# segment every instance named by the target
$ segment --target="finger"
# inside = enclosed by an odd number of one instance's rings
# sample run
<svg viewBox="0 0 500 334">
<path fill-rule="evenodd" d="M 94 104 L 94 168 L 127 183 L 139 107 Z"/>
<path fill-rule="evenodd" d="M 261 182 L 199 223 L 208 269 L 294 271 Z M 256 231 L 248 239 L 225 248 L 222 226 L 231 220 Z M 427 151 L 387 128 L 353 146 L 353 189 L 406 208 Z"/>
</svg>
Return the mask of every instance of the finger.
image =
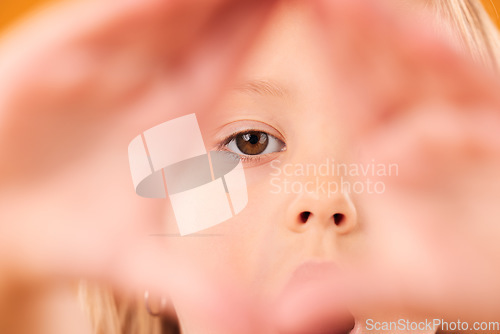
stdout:
<svg viewBox="0 0 500 334">
<path fill-rule="evenodd" d="M 438 14 L 418 10 L 412 13 L 390 7 L 384 2 L 379 2 L 367 4 L 361 1 L 314 1 L 325 28 L 327 46 L 330 50 L 333 62 L 332 75 L 338 82 L 335 88 L 343 93 L 349 112 L 343 113 L 355 133 L 363 134 L 405 113 L 425 98 L 440 101 L 447 99 L 457 103 L 477 103 L 479 97 L 491 100 L 493 96 L 491 88 L 492 76 L 478 66 L 472 64 L 470 57 L 449 42 L 451 38 L 437 32 L 442 29 L 433 17 Z"/>
<path fill-rule="evenodd" d="M 97 76 L 86 77 L 85 70 L 71 78 L 73 85 L 66 91 L 67 78 L 56 78 L 56 85 L 48 85 L 50 94 L 42 94 L 46 78 L 38 71 L 32 86 L 18 83 L 16 92 L 10 91 L 7 110 L 13 111 L 5 137 L 19 138 L 15 134 L 24 133 L 25 137 L 19 139 L 14 146 L 2 152 L 5 161 L 17 162 L 1 174 L 11 181 L 16 180 L 10 170 L 26 177 L 22 186 L 18 184 L 2 191 L 3 207 L 11 207 L 2 211 L 2 217 L 14 228 L 4 225 L 2 249 L 18 254 L 8 261 L 19 274 L 36 278 L 51 276 L 56 273 L 62 277 L 87 277 L 104 280 L 131 290 L 140 286 L 160 286 L 168 291 L 190 291 L 188 286 L 165 283 L 165 277 L 178 277 L 172 274 L 176 270 L 166 270 L 163 275 L 157 271 L 165 262 L 154 257 L 153 251 L 143 252 L 136 250 L 142 261 L 133 261 L 124 246 L 134 247 L 134 238 L 145 233 L 137 224 L 148 226 L 159 223 L 158 202 L 136 204 L 130 197 L 130 188 L 122 192 L 123 185 L 129 183 L 129 176 L 125 177 L 126 162 L 121 153 L 133 136 L 123 129 L 138 131 L 156 122 L 151 115 L 164 119 L 164 110 L 173 110 L 177 113 L 185 113 L 209 104 L 221 87 L 263 21 L 261 16 L 255 17 L 250 13 L 257 7 L 248 5 L 247 10 L 235 5 L 225 8 L 212 24 L 205 25 L 213 38 L 200 38 L 183 57 L 177 76 L 172 76 L 180 82 L 170 93 L 176 100 L 166 105 L 179 108 L 167 108 L 164 103 L 157 101 L 146 106 L 155 108 L 148 109 L 141 103 L 134 100 L 139 94 L 120 89 L 113 94 L 99 86 L 100 78 L 104 78 L 105 88 L 114 89 L 114 83 L 122 80 L 105 80 L 122 71 L 108 71 L 103 64 L 109 64 L 118 57 L 112 52 L 109 58 L 98 58 L 82 67 Z M 143 111 L 141 125 L 120 124 L 103 138 L 114 138 L 105 142 L 98 140 L 102 115 L 115 114 L 124 104 L 136 102 L 134 112 Z M 84 155 L 85 137 L 93 129 L 93 141 L 100 149 L 90 151 L 95 160 L 78 159 L 79 166 L 75 165 L 61 174 L 61 167 L 69 160 L 77 160 L 69 151 Z M 85 34 L 84 43 L 70 36 L 67 43 L 76 47 L 70 50 L 95 52 L 98 44 Z M 43 176 L 35 184 L 26 168 L 37 165 L 37 175 Z M 62 64 L 56 60 L 67 60 L 66 54 L 56 52 L 50 65 Z M 125 62 L 125 67 L 133 66 L 149 58 L 132 57 L 132 62 Z M 48 175 L 43 165 L 35 163 L 48 160 L 54 168 Z M 133 274 L 138 275 L 137 263 L 150 265 L 139 274 L 146 275 L 135 279 Z M 16 116 L 27 116 L 24 112 L 34 115 L 31 124 Z M 202 57 L 204 52 L 212 52 L 217 45 L 220 52 L 209 57 Z M 179 273 L 179 284 L 186 283 L 185 274 Z M 114 273 L 123 273 L 119 277 L 109 274 L 108 268 L 115 268 Z M 123 80 L 135 87 L 137 78 Z M 134 263 L 117 267 L 113 262 Z M 105 200 L 93 202 L 97 193 Z M 40 120 L 43 120 L 43 136 L 39 131 Z M 160 57 L 154 60 L 154 66 L 162 63 Z M 220 299 L 213 297 L 206 300 L 216 303 Z M 236 29 L 230 29 L 235 20 L 239 24 Z M 58 145 L 61 140 L 70 145 L 66 147 Z M 31 207 L 30 213 L 21 208 L 26 205 Z M 147 56 L 152 45 L 146 43 Z M 151 259 L 156 259 L 156 265 L 150 264 Z M 69 45 L 62 43 L 60 51 Z M 143 82 L 149 82 L 151 78 L 146 76 Z M 125 54 L 120 48 L 117 56 Z M 46 118 L 51 114 L 55 115 L 54 119 Z M 199 99 L 190 98 L 198 93 Z M 258 13 L 268 13 L 259 8 Z M 60 118 L 65 112 L 70 116 Z M 131 42 L 137 43 L 138 35 Z M 191 284 L 197 288 L 203 285 Z M 109 184 L 110 174 L 113 181 Z M 101 30 L 95 36 L 101 36 Z"/>
<path fill-rule="evenodd" d="M 342 290 L 334 289 L 335 285 L 331 275 L 325 272 L 321 280 L 315 281 L 313 285 L 291 288 L 275 303 L 273 311 L 273 325 L 278 329 L 279 333 L 290 334 L 313 333 L 343 333 L 350 332 L 354 326 L 354 320 L 348 309 L 348 304 L 344 294 L 339 292 Z M 333 274 L 334 279 L 338 278 Z"/>
<path fill-rule="evenodd" d="M 99 272 L 97 279 L 110 283 L 120 291 L 129 292 L 139 288 L 139 296 L 142 289 L 146 289 L 152 293 L 167 297 L 175 306 L 175 312 L 172 306 L 168 309 L 172 316 L 181 315 L 190 319 L 190 329 L 202 329 L 219 333 L 247 333 L 264 332 L 266 322 L 265 315 L 258 312 L 259 308 L 255 301 L 240 287 L 222 267 L 217 270 L 204 270 L 181 255 L 174 255 L 160 242 L 151 242 L 151 240 L 144 240 L 129 248 L 129 252 L 120 254 L 119 258 L 110 264 L 108 270 Z"/>
<path fill-rule="evenodd" d="M 445 262 L 429 261 L 418 256 L 418 248 L 412 257 L 407 253 L 399 257 L 405 261 L 403 266 L 374 259 L 369 267 L 335 276 L 331 276 L 324 280 L 316 282 L 314 288 L 307 291 L 291 291 L 285 303 L 278 305 L 277 317 L 281 328 L 290 329 L 290 333 L 307 333 L 310 328 L 329 328 L 332 333 L 334 328 L 342 328 L 342 324 L 346 322 L 345 309 L 350 309 L 356 315 L 356 319 L 399 317 L 403 314 L 407 314 L 414 318 L 426 318 L 463 319 L 467 321 L 490 320 L 498 316 L 498 309 L 496 295 L 498 291 L 493 283 L 493 279 L 483 282 L 476 279 L 487 273 L 492 274 L 492 267 L 484 262 L 468 262 L 469 258 L 447 257 Z M 432 254 L 435 260 L 440 259 L 443 254 Z M 411 239 L 404 239 L 401 244 L 408 242 L 415 244 Z M 392 248 L 392 253 L 399 253 Z M 356 326 L 363 325 L 357 322 Z"/>
<path fill-rule="evenodd" d="M 201 2 L 207 11 L 199 11 L 198 1 L 182 2 L 163 1 L 127 2 L 123 7 L 107 4 L 101 11 L 100 2 L 94 2 L 63 5 L 46 14 L 19 33 L 13 34 L 3 47 L 4 52 L 0 59 L 1 87 L 5 88 L 0 97 L 2 143 L 13 142 L 8 138 L 16 138 L 13 145 L 1 145 L 0 152 L 10 164 L 2 165 L 2 179 L 15 180 L 14 174 L 36 175 L 64 164 L 60 163 L 44 166 L 34 173 L 27 173 L 33 163 L 43 161 L 48 164 L 63 157 L 72 157 L 67 148 L 54 144 L 56 138 L 66 137 L 68 142 L 75 142 L 75 150 L 91 143 L 83 137 L 91 130 L 96 138 L 106 133 L 97 125 L 113 117 L 126 118 L 135 126 L 135 132 L 130 137 L 164 120 L 166 111 L 173 117 L 202 110 L 210 105 L 248 48 L 269 14 L 274 2 L 226 1 Z M 67 30 L 58 29 L 61 16 L 63 22 L 73 17 L 77 17 Z M 178 30 L 190 32 L 179 41 Z M 22 151 L 33 154 L 20 156 Z M 100 13 L 94 20 L 94 12 Z M 53 152 L 61 149 L 67 152 Z"/>
<path fill-rule="evenodd" d="M 101 65 L 112 65 L 108 58 L 115 60 L 131 54 L 136 64 L 126 63 L 129 67 L 138 67 L 144 71 L 146 66 L 152 67 L 158 71 L 164 70 L 167 64 L 175 65 L 188 51 L 196 48 L 195 44 L 206 44 L 215 43 L 219 48 L 224 41 L 228 49 L 237 41 L 245 46 L 261 25 L 273 2 L 225 1 L 170 1 L 150 0 L 145 2 L 137 1 L 103 4 L 97 1 L 69 2 L 49 10 L 16 31 L 4 41 L 0 67 L 4 77 L 9 77 L 9 83 L 2 81 L 6 89 L 2 91 L 4 97 L 11 92 L 16 82 L 35 77 L 34 82 L 43 78 L 45 85 L 65 74 L 75 81 L 95 64 L 92 74 L 99 74 L 105 67 Z M 63 85 L 59 85 L 59 94 L 69 90 Z M 87 65 L 82 69 L 76 66 L 68 68 L 63 65 Z M 71 27 L 71 29 L 60 29 L 60 25 Z M 40 72 L 48 75 L 44 77 L 35 75 Z M 48 66 L 51 72 L 43 72 Z M 126 73 L 130 71 L 125 68 L 120 68 Z M 86 75 L 87 80 L 93 76 Z M 118 79 L 114 84 L 119 85 Z"/>
</svg>

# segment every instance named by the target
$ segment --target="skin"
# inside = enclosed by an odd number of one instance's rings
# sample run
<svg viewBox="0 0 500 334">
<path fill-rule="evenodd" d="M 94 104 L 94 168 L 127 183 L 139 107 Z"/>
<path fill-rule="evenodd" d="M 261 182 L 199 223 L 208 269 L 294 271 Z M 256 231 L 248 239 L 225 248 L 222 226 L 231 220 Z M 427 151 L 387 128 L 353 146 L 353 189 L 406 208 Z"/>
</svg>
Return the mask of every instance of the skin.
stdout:
<svg viewBox="0 0 500 334">
<path fill-rule="evenodd" d="M 260 299 L 277 298 L 294 268 L 308 259 L 336 261 L 345 271 L 369 254 L 370 266 L 362 266 L 346 282 L 333 277 L 317 282 L 315 291 L 299 289 L 287 292 L 289 298 L 281 318 L 295 321 L 290 328 L 300 333 L 312 327 L 303 318 L 335 319 L 345 299 L 359 305 L 401 310 L 400 300 L 411 313 L 477 316 L 497 315 L 498 248 L 497 201 L 500 187 L 495 182 L 499 164 L 498 81 L 430 33 L 427 27 L 386 5 L 358 0 L 313 1 L 311 5 L 318 15 L 321 29 L 310 22 L 309 14 L 287 9 L 266 32 L 252 56 L 239 73 L 237 69 L 272 8 L 234 1 L 233 11 L 224 10 L 225 1 L 203 2 L 207 10 L 198 12 L 199 2 L 161 2 L 153 0 L 118 4 L 95 2 L 61 5 L 13 31 L 2 43 L 0 65 L 1 154 L 0 221 L 0 239 L 2 271 L 10 274 L 0 280 L 2 318 L 10 319 L 28 309 L 21 303 L 17 309 L 11 300 L 35 304 L 60 283 L 84 277 L 114 286 L 117 291 L 143 291 L 145 286 L 159 294 L 171 295 L 186 333 L 209 327 L 218 333 L 253 333 L 271 330 Z M 252 118 L 275 128 L 287 144 L 287 150 L 256 164 L 246 164 L 250 204 L 240 215 L 207 231 L 219 236 L 159 239 L 146 238 L 150 233 L 177 231 L 167 201 L 141 199 L 132 192 L 125 147 L 138 133 L 168 119 L 197 111 L 208 150 L 214 148 L 229 130 L 225 125 L 235 120 Z M 325 155 L 349 161 L 352 147 L 362 146 L 362 158 L 398 163 L 406 173 L 387 181 L 393 188 L 379 198 L 327 197 L 323 194 L 268 194 L 271 159 L 294 163 L 323 163 Z M 289 93 L 285 99 L 237 90 L 220 97 L 233 73 L 238 72 L 235 85 L 250 80 L 273 80 Z M 2 322 L 10 333 L 32 332 L 37 322 Z M 379 109 L 375 107 L 397 105 L 401 96 L 411 101 L 408 108 Z M 344 226 L 332 225 L 329 217 L 338 212 L 346 217 Z M 306 224 L 297 224 L 297 218 L 304 209 L 314 213 Z M 193 13 L 192 20 L 173 20 L 185 12 Z M 73 29 L 60 30 L 61 20 Z M 280 27 L 288 29 L 294 34 L 280 34 Z M 454 231 L 449 238 L 441 238 L 446 231 Z M 178 31 L 189 32 L 176 39 Z M 148 65 L 136 72 L 138 64 Z M 361 232 L 371 236 L 361 240 Z"/>
<path fill-rule="evenodd" d="M 306 164 L 318 166 L 328 161 L 345 162 L 347 141 L 342 115 L 331 111 L 338 97 L 330 92 L 331 82 L 330 73 L 323 71 L 329 60 L 322 47 L 321 28 L 312 9 L 299 3 L 283 4 L 238 73 L 231 87 L 213 111 L 197 114 L 207 150 L 221 149 L 224 139 L 236 132 L 255 130 L 266 132 L 283 142 L 282 151 L 255 156 L 248 156 L 237 150 L 232 151 L 242 156 L 248 188 L 249 202 L 245 209 L 235 217 L 193 236 L 166 240 L 174 253 L 192 255 L 192 262 L 208 271 L 224 266 L 227 275 L 255 298 L 257 303 L 281 298 L 288 281 L 299 266 L 309 261 L 334 263 L 341 268 L 365 259 L 366 232 L 353 199 L 354 195 L 344 191 L 330 192 L 326 189 L 300 191 L 285 190 L 283 181 L 304 185 L 308 183 L 354 181 L 347 177 L 335 174 L 323 175 L 312 173 L 308 175 L 276 176 L 278 170 L 287 165 L 298 167 Z M 190 316 L 190 310 L 179 305 L 173 300 L 184 333 L 206 332 L 207 326 Z M 165 232 L 170 235 L 178 232 L 170 205 L 165 204 Z M 315 282 L 307 279 L 295 289 L 309 288 Z M 294 333 L 293 326 L 284 326 L 280 331 Z M 334 328 L 341 331 L 344 320 L 340 318 Z M 304 212 L 312 213 L 305 223 L 300 215 Z M 334 214 L 343 216 L 342 222 L 335 224 Z M 358 325 L 362 328 L 364 324 L 362 316 L 358 315 Z M 223 150 L 232 150 L 226 145 Z M 380 314 L 378 320 L 385 319 Z"/>
<path fill-rule="evenodd" d="M 203 232 L 210 235 L 206 237 L 190 237 L 167 241 L 177 252 L 194 254 L 193 260 L 210 270 L 223 264 L 235 279 L 259 299 L 274 298 L 281 291 L 294 270 L 301 264 L 309 260 L 341 262 L 363 244 L 358 237 L 360 228 L 355 207 L 347 194 L 307 193 L 273 193 L 271 186 L 274 169 L 270 166 L 273 161 L 285 164 L 324 163 L 327 157 L 337 159 L 341 143 L 339 139 L 340 125 L 334 114 L 326 112 L 328 105 L 322 103 L 324 77 L 320 77 L 322 61 L 315 38 L 318 34 L 310 13 L 301 11 L 301 6 L 281 9 L 276 19 L 264 34 L 236 80 L 235 87 L 241 87 L 255 80 L 270 82 L 283 92 L 282 96 L 263 92 L 236 88 L 225 95 L 219 106 L 212 112 L 198 115 L 206 144 L 209 149 L 215 149 L 222 140 L 236 131 L 255 129 L 266 132 L 286 142 L 286 151 L 263 155 L 257 162 L 255 157 L 244 161 L 249 200 L 247 207 L 237 216 Z M 197 333 L 199 329 L 182 309 L 177 308 L 185 333 Z M 169 206 L 166 206 L 166 230 L 170 233 L 177 231 Z M 342 226 L 335 226 L 333 214 L 341 214 L 345 216 Z M 308 177 L 290 177 L 289 181 L 308 182 L 316 177 L 312 175 Z M 312 214 L 305 225 L 300 219 L 300 214 L 307 210 Z M 332 124 L 328 128 L 321 124 Z"/>
</svg>

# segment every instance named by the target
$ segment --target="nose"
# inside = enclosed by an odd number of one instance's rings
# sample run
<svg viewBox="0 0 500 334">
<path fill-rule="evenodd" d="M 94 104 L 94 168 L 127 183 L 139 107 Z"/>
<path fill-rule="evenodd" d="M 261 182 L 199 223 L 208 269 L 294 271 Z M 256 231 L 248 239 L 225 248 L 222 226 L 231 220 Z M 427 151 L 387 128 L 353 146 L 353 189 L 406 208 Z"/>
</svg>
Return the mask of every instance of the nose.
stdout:
<svg viewBox="0 0 500 334">
<path fill-rule="evenodd" d="M 294 232 L 304 232 L 311 228 L 317 228 L 332 229 L 338 234 L 346 234 L 354 230 L 357 224 L 357 215 L 355 207 L 348 193 L 330 193 L 308 192 L 303 192 L 296 195 L 288 207 L 286 215 L 286 222 L 287 228 Z"/>
</svg>

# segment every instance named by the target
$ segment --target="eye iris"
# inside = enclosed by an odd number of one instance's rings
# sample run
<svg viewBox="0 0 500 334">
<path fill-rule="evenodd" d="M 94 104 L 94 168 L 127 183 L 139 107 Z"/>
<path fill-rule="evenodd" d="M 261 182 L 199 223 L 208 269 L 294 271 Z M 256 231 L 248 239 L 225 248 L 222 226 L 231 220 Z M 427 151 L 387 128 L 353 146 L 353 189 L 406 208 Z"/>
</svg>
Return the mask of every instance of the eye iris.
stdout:
<svg viewBox="0 0 500 334">
<path fill-rule="evenodd" d="M 239 149 L 245 154 L 250 155 L 255 155 L 264 152 L 268 145 L 269 141 L 268 135 L 265 132 L 251 131 L 246 133 L 241 134 L 236 137 L 236 144 Z"/>
</svg>

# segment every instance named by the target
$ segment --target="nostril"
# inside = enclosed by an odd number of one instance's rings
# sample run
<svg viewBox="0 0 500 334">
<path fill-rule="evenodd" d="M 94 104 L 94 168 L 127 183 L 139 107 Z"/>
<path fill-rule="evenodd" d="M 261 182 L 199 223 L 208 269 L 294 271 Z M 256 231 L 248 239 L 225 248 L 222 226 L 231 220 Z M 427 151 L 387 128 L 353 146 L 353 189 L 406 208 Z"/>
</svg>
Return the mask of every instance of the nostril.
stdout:
<svg viewBox="0 0 500 334">
<path fill-rule="evenodd" d="M 337 213 L 333 215 L 335 225 L 338 226 L 344 221 L 345 217 L 343 214 Z"/>
<path fill-rule="evenodd" d="M 311 214 L 311 212 L 307 211 L 303 211 L 305 212 L 300 213 L 300 219 L 302 223 L 306 223 L 309 218 Z"/>
</svg>

